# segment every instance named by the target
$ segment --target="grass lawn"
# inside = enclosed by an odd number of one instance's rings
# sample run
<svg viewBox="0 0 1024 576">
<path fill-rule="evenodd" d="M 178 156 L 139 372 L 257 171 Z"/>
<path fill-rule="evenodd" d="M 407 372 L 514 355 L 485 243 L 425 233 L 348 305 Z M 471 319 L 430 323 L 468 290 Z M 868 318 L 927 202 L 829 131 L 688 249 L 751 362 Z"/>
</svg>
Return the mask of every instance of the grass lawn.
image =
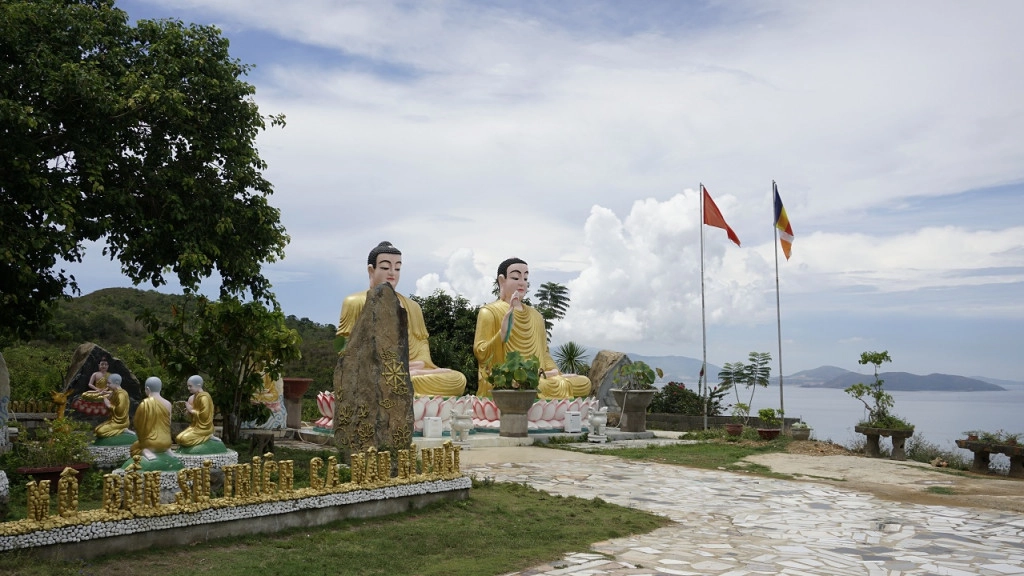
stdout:
<svg viewBox="0 0 1024 576">
<path fill-rule="evenodd" d="M 250 576 L 260 574 L 307 576 L 312 574 L 476 576 L 507 573 L 557 559 L 572 551 L 587 551 L 593 542 L 648 532 L 671 523 L 663 517 L 595 500 L 550 495 L 520 484 L 475 482 L 469 500 L 441 503 L 420 510 L 374 519 L 348 520 L 307 530 L 298 529 L 274 534 L 225 539 L 174 549 L 152 550 L 126 556 L 67 562 L 33 560 L 27 551 L 0 554 L 0 573 L 13 576 L 101 575 L 133 576 L 210 574 L 220 576 Z"/>
</svg>

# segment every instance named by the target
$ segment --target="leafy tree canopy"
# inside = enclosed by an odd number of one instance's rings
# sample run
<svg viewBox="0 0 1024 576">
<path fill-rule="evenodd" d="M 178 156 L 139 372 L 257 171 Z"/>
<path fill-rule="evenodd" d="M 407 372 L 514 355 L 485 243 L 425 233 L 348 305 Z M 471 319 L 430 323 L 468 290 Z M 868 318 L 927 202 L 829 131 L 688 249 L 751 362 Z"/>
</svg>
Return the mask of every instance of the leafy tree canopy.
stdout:
<svg viewBox="0 0 1024 576">
<path fill-rule="evenodd" d="M 24 337 L 48 319 L 49 304 L 79 290 L 74 278 L 58 266 L 58 261 L 81 262 L 85 242 L 104 240 L 103 254 L 121 262 L 123 273 L 135 283 L 165 284 L 171 274 L 188 292 L 196 289 L 202 279 L 219 272 L 222 296 L 249 294 L 258 301 L 273 302 L 269 281 L 261 274 L 261 264 L 281 258 L 288 240 L 277 210 L 267 203 L 273 186 L 261 175 L 266 166 L 255 148 L 254 138 L 268 124 L 283 124 L 283 117 L 262 117 L 253 99 L 254 87 L 241 79 L 250 68 L 229 56 L 228 42 L 215 27 L 184 24 L 174 20 L 128 22 L 127 13 L 115 8 L 113 0 L 6 0 L 0 4 L 0 332 L 5 336 Z"/>
<path fill-rule="evenodd" d="M 286 363 L 300 358 L 300 337 L 296 330 L 288 328 L 283 313 L 278 309 L 269 309 L 258 302 L 243 303 L 233 298 L 212 302 L 203 297 L 188 298 L 184 307 L 174 306 L 170 321 L 163 321 L 151 312 L 143 313 L 140 318 L 150 332 L 148 339 L 153 353 L 174 379 L 183 381 L 191 374 L 207 375 L 208 387 L 214 403 L 225 416 L 224 442 L 232 443 L 238 441 L 241 422 L 260 418 L 263 407 L 251 401 L 253 394 L 262 388 L 264 374 L 275 380 L 280 376 Z"/>
<path fill-rule="evenodd" d="M 421 307 L 429 336 L 431 358 L 435 365 L 459 371 L 467 378 L 467 394 L 474 393 L 478 385 L 478 376 L 476 360 L 473 353 L 477 313 L 478 309 L 462 296 L 453 296 L 441 290 L 437 290 L 428 297 L 411 296 Z"/>
</svg>

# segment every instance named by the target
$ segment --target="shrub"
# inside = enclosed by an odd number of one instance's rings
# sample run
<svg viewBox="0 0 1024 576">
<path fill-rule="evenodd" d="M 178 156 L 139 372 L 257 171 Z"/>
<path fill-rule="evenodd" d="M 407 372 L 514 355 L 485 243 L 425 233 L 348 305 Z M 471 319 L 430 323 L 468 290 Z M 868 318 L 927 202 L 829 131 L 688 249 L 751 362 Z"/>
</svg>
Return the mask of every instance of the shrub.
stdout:
<svg viewBox="0 0 1024 576">
<path fill-rule="evenodd" d="M 700 395 L 686 387 L 684 383 L 678 382 L 670 382 L 655 393 L 649 411 L 659 413 L 667 413 L 689 415 L 703 415 Z M 720 388 L 715 388 L 710 391 L 708 402 L 708 416 L 715 416 L 721 415 L 723 410 L 722 399 L 727 390 Z"/>
</svg>

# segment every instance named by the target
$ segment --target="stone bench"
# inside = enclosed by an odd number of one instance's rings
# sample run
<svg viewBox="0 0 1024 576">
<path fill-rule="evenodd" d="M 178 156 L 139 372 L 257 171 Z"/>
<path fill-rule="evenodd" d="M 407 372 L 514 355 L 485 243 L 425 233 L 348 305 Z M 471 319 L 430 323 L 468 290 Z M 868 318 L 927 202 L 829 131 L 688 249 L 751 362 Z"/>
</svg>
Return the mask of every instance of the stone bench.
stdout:
<svg viewBox="0 0 1024 576">
<path fill-rule="evenodd" d="M 893 446 L 892 450 L 891 459 L 901 461 L 906 460 L 905 445 L 906 440 L 913 435 L 914 429 L 898 429 L 876 428 L 858 425 L 854 429 L 856 433 L 864 434 L 867 439 L 865 447 L 865 452 L 868 457 L 877 458 L 881 457 L 880 442 L 880 437 L 891 437 Z"/>
<path fill-rule="evenodd" d="M 1011 477 L 1024 478 L 1024 448 L 1020 445 L 997 444 L 978 440 L 955 440 L 956 444 L 959 448 L 970 450 L 974 456 L 971 468 L 972 472 L 985 473 L 989 472 L 990 454 L 994 453 L 1007 455 L 1010 460 L 1010 467 L 1008 475 Z"/>
</svg>

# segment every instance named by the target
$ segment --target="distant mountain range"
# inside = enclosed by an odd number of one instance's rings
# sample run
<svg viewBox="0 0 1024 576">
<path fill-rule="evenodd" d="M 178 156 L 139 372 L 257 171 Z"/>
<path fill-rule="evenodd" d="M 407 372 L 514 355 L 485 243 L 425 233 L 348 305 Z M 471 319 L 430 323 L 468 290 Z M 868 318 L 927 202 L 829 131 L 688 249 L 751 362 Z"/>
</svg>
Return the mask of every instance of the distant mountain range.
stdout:
<svg viewBox="0 0 1024 576">
<path fill-rule="evenodd" d="M 1024 386 L 1024 382 L 1001 380 L 979 377 L 970 378 L 961 376 L 934 373 L 924 376 L 903 372 L 886 372 L 878 374 L 888 391 L 999 391 L 1016 386 Z M 784 377 L 784 385 L 789 386 L 816 388 L 834 388 L 843 389 L 859 382 L 870 384 L 873 380 L 873 373 L 860 373 L 833 366 L 826 365 L 814 369 L 801 371 Z M 660 382 L 681 382 L 691 385 L 697 384 L 702 362 L 698 359 L 682 356 L 649 356 L 627 353 L 632 361 L 642 361 L 654 368 L 661 368 L 664 374 Z M 713 384 L 717 382 L 717 375 L 721 367 L 708 363 L 708 381 Z M 778 376 L 771 378 L 771 385 L 778 385 Z"/>
</svg>

